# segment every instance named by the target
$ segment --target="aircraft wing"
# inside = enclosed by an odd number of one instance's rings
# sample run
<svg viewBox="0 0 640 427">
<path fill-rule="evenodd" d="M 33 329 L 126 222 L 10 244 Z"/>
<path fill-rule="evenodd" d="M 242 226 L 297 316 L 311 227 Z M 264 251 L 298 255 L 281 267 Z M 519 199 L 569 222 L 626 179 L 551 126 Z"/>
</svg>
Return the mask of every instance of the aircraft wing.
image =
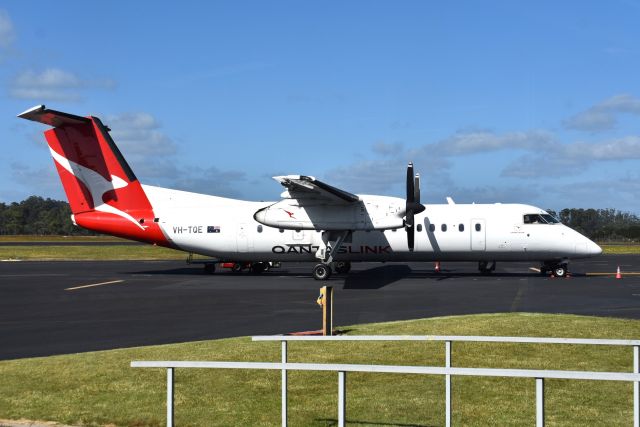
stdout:
<svg viewBox="0 0 640 427">
<path fill-rule="evenodd" d="M 323 200 L 333 203 L 341 203 L 350 204 L 360 201 L 360 197 L 356 195 L 334 187 L 323 182 L 311 176 L 294 175 L 272 177 L 288 190 L 281 196 L 286 198 Z"/>
</svg>

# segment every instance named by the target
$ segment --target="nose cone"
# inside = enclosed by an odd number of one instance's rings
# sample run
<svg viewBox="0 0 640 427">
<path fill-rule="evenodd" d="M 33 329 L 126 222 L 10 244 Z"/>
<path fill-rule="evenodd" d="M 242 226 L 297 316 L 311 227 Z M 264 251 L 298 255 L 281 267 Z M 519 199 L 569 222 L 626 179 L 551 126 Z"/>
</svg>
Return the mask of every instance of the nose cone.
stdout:
<svg viewBox="0 0 640 427">
<path fill-rule="evenodd" d="M 602 252 L 602 248 L 598 245 L 585 237 L 576 242 L 575 247 L 576 256 L 585 257 L 590 257 L 600 255 Z"/>
<path fill-rule="evenodd" d="M 592 256 L 596 256 L 602 254 L 602 252 L 603 252 L 601 247 L 592 241 L 590 241 L 590 243 L 588 246 L 588 250 L 590 255 Z"/>
</svg>

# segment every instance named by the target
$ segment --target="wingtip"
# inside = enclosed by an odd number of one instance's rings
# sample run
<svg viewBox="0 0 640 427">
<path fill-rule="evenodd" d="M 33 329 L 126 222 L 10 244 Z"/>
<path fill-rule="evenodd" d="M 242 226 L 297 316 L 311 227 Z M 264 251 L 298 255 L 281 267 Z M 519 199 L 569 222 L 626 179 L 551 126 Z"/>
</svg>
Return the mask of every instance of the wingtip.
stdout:
<svg viewBox="0 0 640 427">
<path fill-rule="evenodd" d="M 26 118 L 30 115 L 36 112 L 39 112 L 45 110 L 46 108 L 44 104 L 40 104 L 42 105 L 37 105 L 17 115 L 17 117 L 22 118 Z"/>
</svg>

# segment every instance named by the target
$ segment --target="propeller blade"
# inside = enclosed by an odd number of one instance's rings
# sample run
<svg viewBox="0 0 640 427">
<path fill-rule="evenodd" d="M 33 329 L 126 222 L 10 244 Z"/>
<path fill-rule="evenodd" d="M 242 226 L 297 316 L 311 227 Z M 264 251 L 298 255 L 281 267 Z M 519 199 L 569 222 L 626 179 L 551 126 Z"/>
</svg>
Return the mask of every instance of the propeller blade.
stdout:
<svg viewBox="0 0 640 427">
<path fill-rule="evenodd" d="M 419 213 L 425 210 L 425 208 L 420 202 L 420 174 L 414 174 L 413 162 L 409 162 L 407 169 L 406 188 L 405 224 L 405 228 L 407 233 L 408 248 L 412 253 L 414 249 L 415 239 L 415 214 Z"/>
<path fill-rule="evenodd" d="M 407 239 L 409 251 L 413 252 L 414 251 L 415 237 L 415 231 L 413 226 L 406 228 L 407 235 Z"/>
<path fill-rule="evenodd" d="M 414 186 L 414 181 L 413 162 L 409 162 L 407 169 L 406 190 L 406 196 L 407 204 L 414 202 L 415 193 Z"/>
</svg>

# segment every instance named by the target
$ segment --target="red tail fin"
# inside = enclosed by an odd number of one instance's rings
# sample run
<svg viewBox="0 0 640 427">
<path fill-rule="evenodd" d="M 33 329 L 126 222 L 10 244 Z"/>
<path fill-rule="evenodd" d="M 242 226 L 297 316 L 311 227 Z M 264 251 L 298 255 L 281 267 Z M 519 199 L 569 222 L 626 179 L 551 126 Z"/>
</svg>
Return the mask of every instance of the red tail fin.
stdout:
<svg viewBox="0 0 640 427">
<path fill-rule="evenodd" d="M 97 117 L 82 117 L 47 109 L 43 106 L 38 106 L 19 115 L 19 117 L 50 125 L 55 128 L 45 131 L 45 136 L 77 224 L 86 228 L 104 233 L 169 246 L 167 240 L 155 221 L 153 209 L 138 180 L 120 152 L 109 134 L 109 130 Z"/>
</svg>

